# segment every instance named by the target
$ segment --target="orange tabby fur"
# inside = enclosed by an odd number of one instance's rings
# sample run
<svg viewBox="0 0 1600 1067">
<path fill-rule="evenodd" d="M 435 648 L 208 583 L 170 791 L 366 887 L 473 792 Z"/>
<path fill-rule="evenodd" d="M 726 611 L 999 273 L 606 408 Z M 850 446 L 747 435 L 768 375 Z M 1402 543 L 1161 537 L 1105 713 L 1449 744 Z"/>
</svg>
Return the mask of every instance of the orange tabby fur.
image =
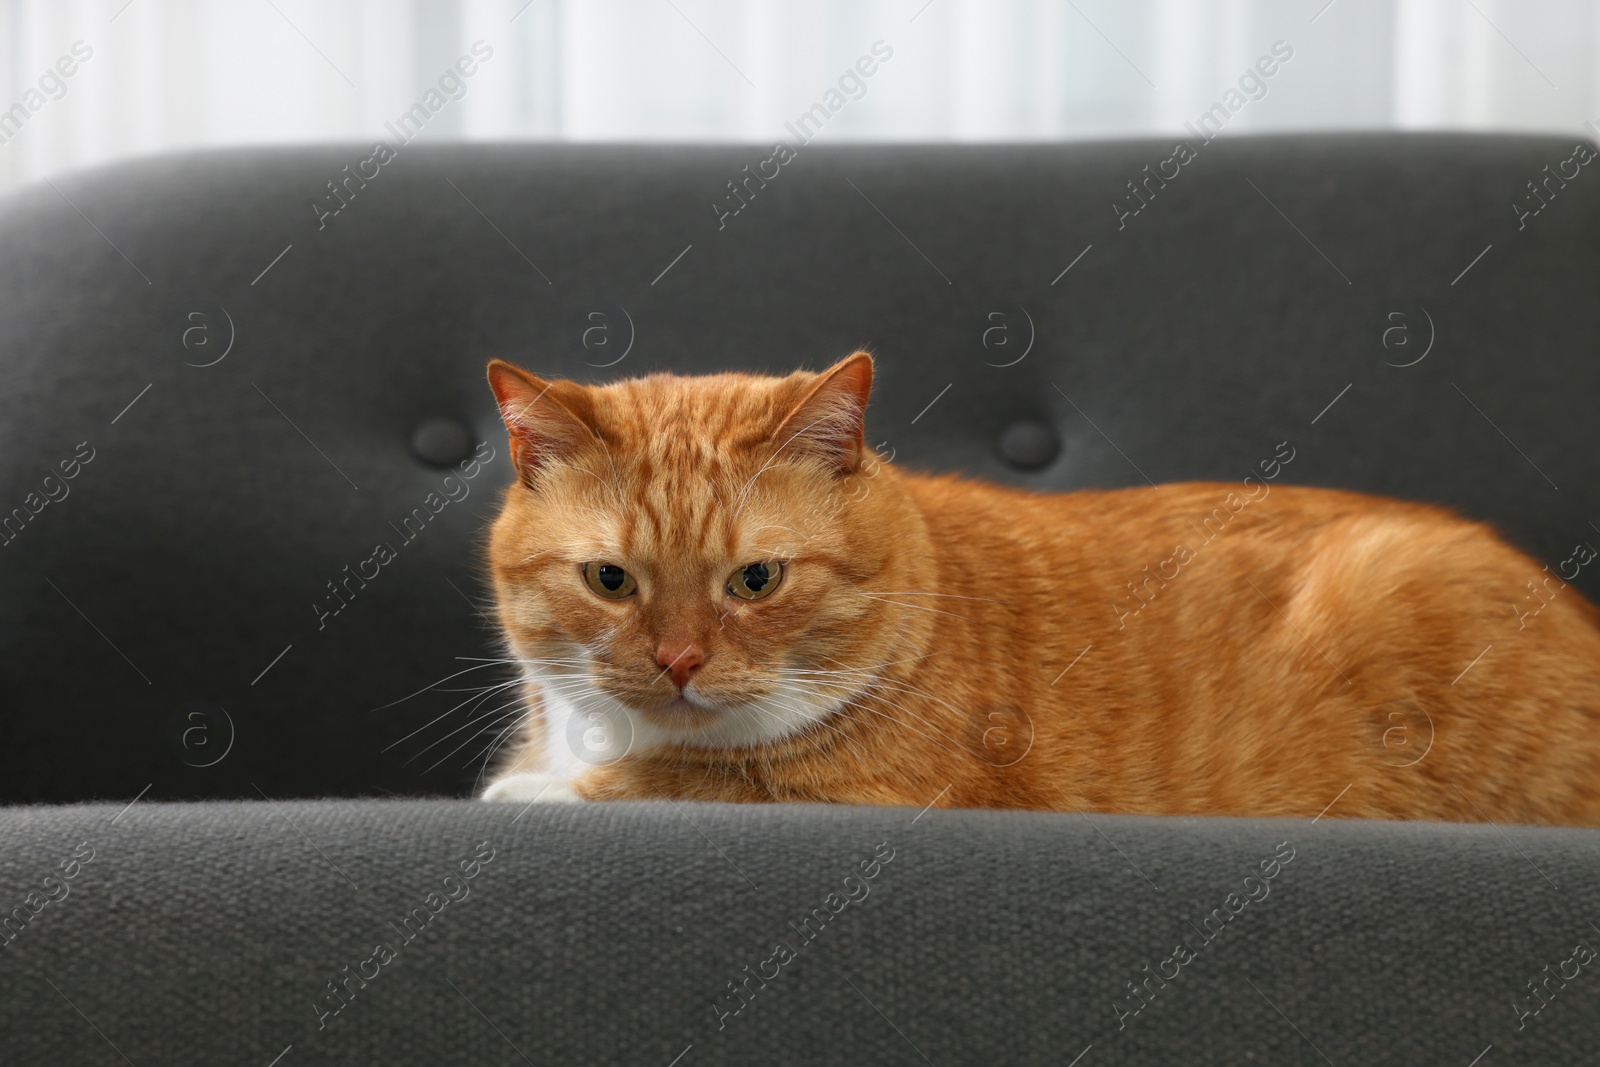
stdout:
<svg viewBox="0 0 1600 1067">
<path fill-rule="evenodd" d="M 1346 492 L 1276 485 L 1235 512 L 1242 485 L 1205 482 L 1049 495 L 897 469 L 860 444 L 872 361 L 859 352 L 823 374 L 655 376 L 598 387 L 542 380 L 496 360 L 489 368 L 520 474 L 494 527 L 489 556 L 503 630 L 514 654 L 558 673 L 527 685 L 528 716 L 501 774 L 545 768 L 563 736 L 547 736 L 540 711 L 548 685 L 625 704 L 654 742 L 576 776 L 572 786 L 585 799 L 654 798 L 1052 809 L 1171 815 L 1317 816 L 1357 817 L 1600 825 L 1600 626 L 1593 606 L 1485 527 L 1435 507 Z M 803 691 L 849 702 L 787 736 L 734 747 L 697 741 L 697 731 L 721 730 L 786 677 Z M 751 603 L 726 595 L 727 574 L 758 559 L 788 561 L 776 593 Z M 705 661 L 691 675 L 700 708 L 685 705 L 657 658 L 664 641 L 701 650 Z M 638 576 L 638 594 L 606 601 L 586 587 L 579 568 L 600 560 Z"/>
</svg>

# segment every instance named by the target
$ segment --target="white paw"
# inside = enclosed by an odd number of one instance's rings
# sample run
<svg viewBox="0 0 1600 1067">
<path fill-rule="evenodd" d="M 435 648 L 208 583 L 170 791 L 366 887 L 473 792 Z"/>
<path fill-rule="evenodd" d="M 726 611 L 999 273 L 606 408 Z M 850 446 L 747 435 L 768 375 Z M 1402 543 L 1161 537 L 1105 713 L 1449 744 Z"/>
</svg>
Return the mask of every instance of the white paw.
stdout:
<svg viewBox="0 0 1600 1067">
<path fill-rule="evenodd" d="M 573 790 L 567 780 L 553 774 L 533 772 L 524 772 L 506 776 L 490 783 L 481 796 L 482 800 L 496 802 L 512 802 L 531 803 L 536 801 L 553 802 L 577 802 L 582 800 Z"/>
</svg>

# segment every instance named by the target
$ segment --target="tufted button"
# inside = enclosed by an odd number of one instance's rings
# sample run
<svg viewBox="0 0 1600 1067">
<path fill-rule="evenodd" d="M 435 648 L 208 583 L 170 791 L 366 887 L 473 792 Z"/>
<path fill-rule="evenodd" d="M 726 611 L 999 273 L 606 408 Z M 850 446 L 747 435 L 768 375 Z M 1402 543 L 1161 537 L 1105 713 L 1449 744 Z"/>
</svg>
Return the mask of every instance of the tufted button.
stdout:
<svg viewBox="0 0 1600 1067">
<path fill-rule="evenodd" d="M 1037 470 L 1048 466 L 1060 453 L 1060 442 L 1054 429 L 1046 423 L 1029 420 L 1013 422 L 1005 427 L 999 436 L 996 446 L 999 456 L 1007 463 L 1021 470 Z"/>
<path fill-rule="evenodd" d="M 410 444 L 413 454 L 424 462 L 441 467 L 451 466 L 466 458 L 472 450 L 472 436 L 464 425 L 458 420 L 449 418 L 433 418 L 423 422 L 412 432 Z"/>
</svg>

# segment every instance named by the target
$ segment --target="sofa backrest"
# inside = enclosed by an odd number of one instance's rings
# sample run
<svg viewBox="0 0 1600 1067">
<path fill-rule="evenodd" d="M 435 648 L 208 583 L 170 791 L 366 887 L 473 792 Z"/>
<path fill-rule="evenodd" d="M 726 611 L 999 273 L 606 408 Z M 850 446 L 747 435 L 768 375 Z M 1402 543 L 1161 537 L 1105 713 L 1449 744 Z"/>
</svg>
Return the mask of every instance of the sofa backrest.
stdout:
<svg viewBox="0 0 1600 1067">
<path fill-rule="evenodd" d="M 148 786 L 164 797 L 462 792 L 473 783 L 495 699 L 427 725 L 481 685 L 506 679 L 486 615 L 478 553 L 510 468 L 482 365 L 500 355 L 544 374 L 602 381 L 645 372 L 816 369 L 863 345 L 880 361 L 869 435 L 895 462 L 1054 490 L 1192 479 L 1239 480 L 1288 447 L 1281 479 L 1440 502 L 1491 522 L 1553 569 L 1600 535 L 1590 503 L 1600 378 L 1593 333 L 1600 268 L 1600 174 L 1587 145 L 1546 137 L 1362 135 L 1038 146 L 718 148 L 490 145 L 235 150 L 140 160 L 25 189 L 0 204 L 0 367 L 0 799 L 12 802 L 131 796 Z M 1592 596 L 1600 586 L 1589 566 L 1574 583 Z"/>
</svg>

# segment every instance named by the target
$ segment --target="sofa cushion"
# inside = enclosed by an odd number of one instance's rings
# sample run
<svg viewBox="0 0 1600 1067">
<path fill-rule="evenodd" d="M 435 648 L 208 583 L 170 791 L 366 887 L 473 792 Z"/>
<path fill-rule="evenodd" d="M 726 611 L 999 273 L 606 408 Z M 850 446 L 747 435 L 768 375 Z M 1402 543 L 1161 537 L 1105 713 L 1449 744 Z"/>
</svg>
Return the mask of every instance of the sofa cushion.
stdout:
<svg viewBox="0 0 1600 1067">
<path fill-rule="evenodd" d="M 448 800 L 169 804 L 141 802 L 0 811 L 0 906 L 24 909 L 4 938 L 0 1063 L 215 1064 L 405 1064 L 1074 1063 L 1473 1064 L 1543 1064 L 1591 1062 L 1600 1030 L 1595 932 L 1585 908 L 1600 890 L 1600 837 L 1591 831 L 1290 820 L 1174 819 L 840 807 L 637 804 L 512 806 Z M 62 865 L 88 849 L 93 855 L 63 881 Z"/>
</svg>

